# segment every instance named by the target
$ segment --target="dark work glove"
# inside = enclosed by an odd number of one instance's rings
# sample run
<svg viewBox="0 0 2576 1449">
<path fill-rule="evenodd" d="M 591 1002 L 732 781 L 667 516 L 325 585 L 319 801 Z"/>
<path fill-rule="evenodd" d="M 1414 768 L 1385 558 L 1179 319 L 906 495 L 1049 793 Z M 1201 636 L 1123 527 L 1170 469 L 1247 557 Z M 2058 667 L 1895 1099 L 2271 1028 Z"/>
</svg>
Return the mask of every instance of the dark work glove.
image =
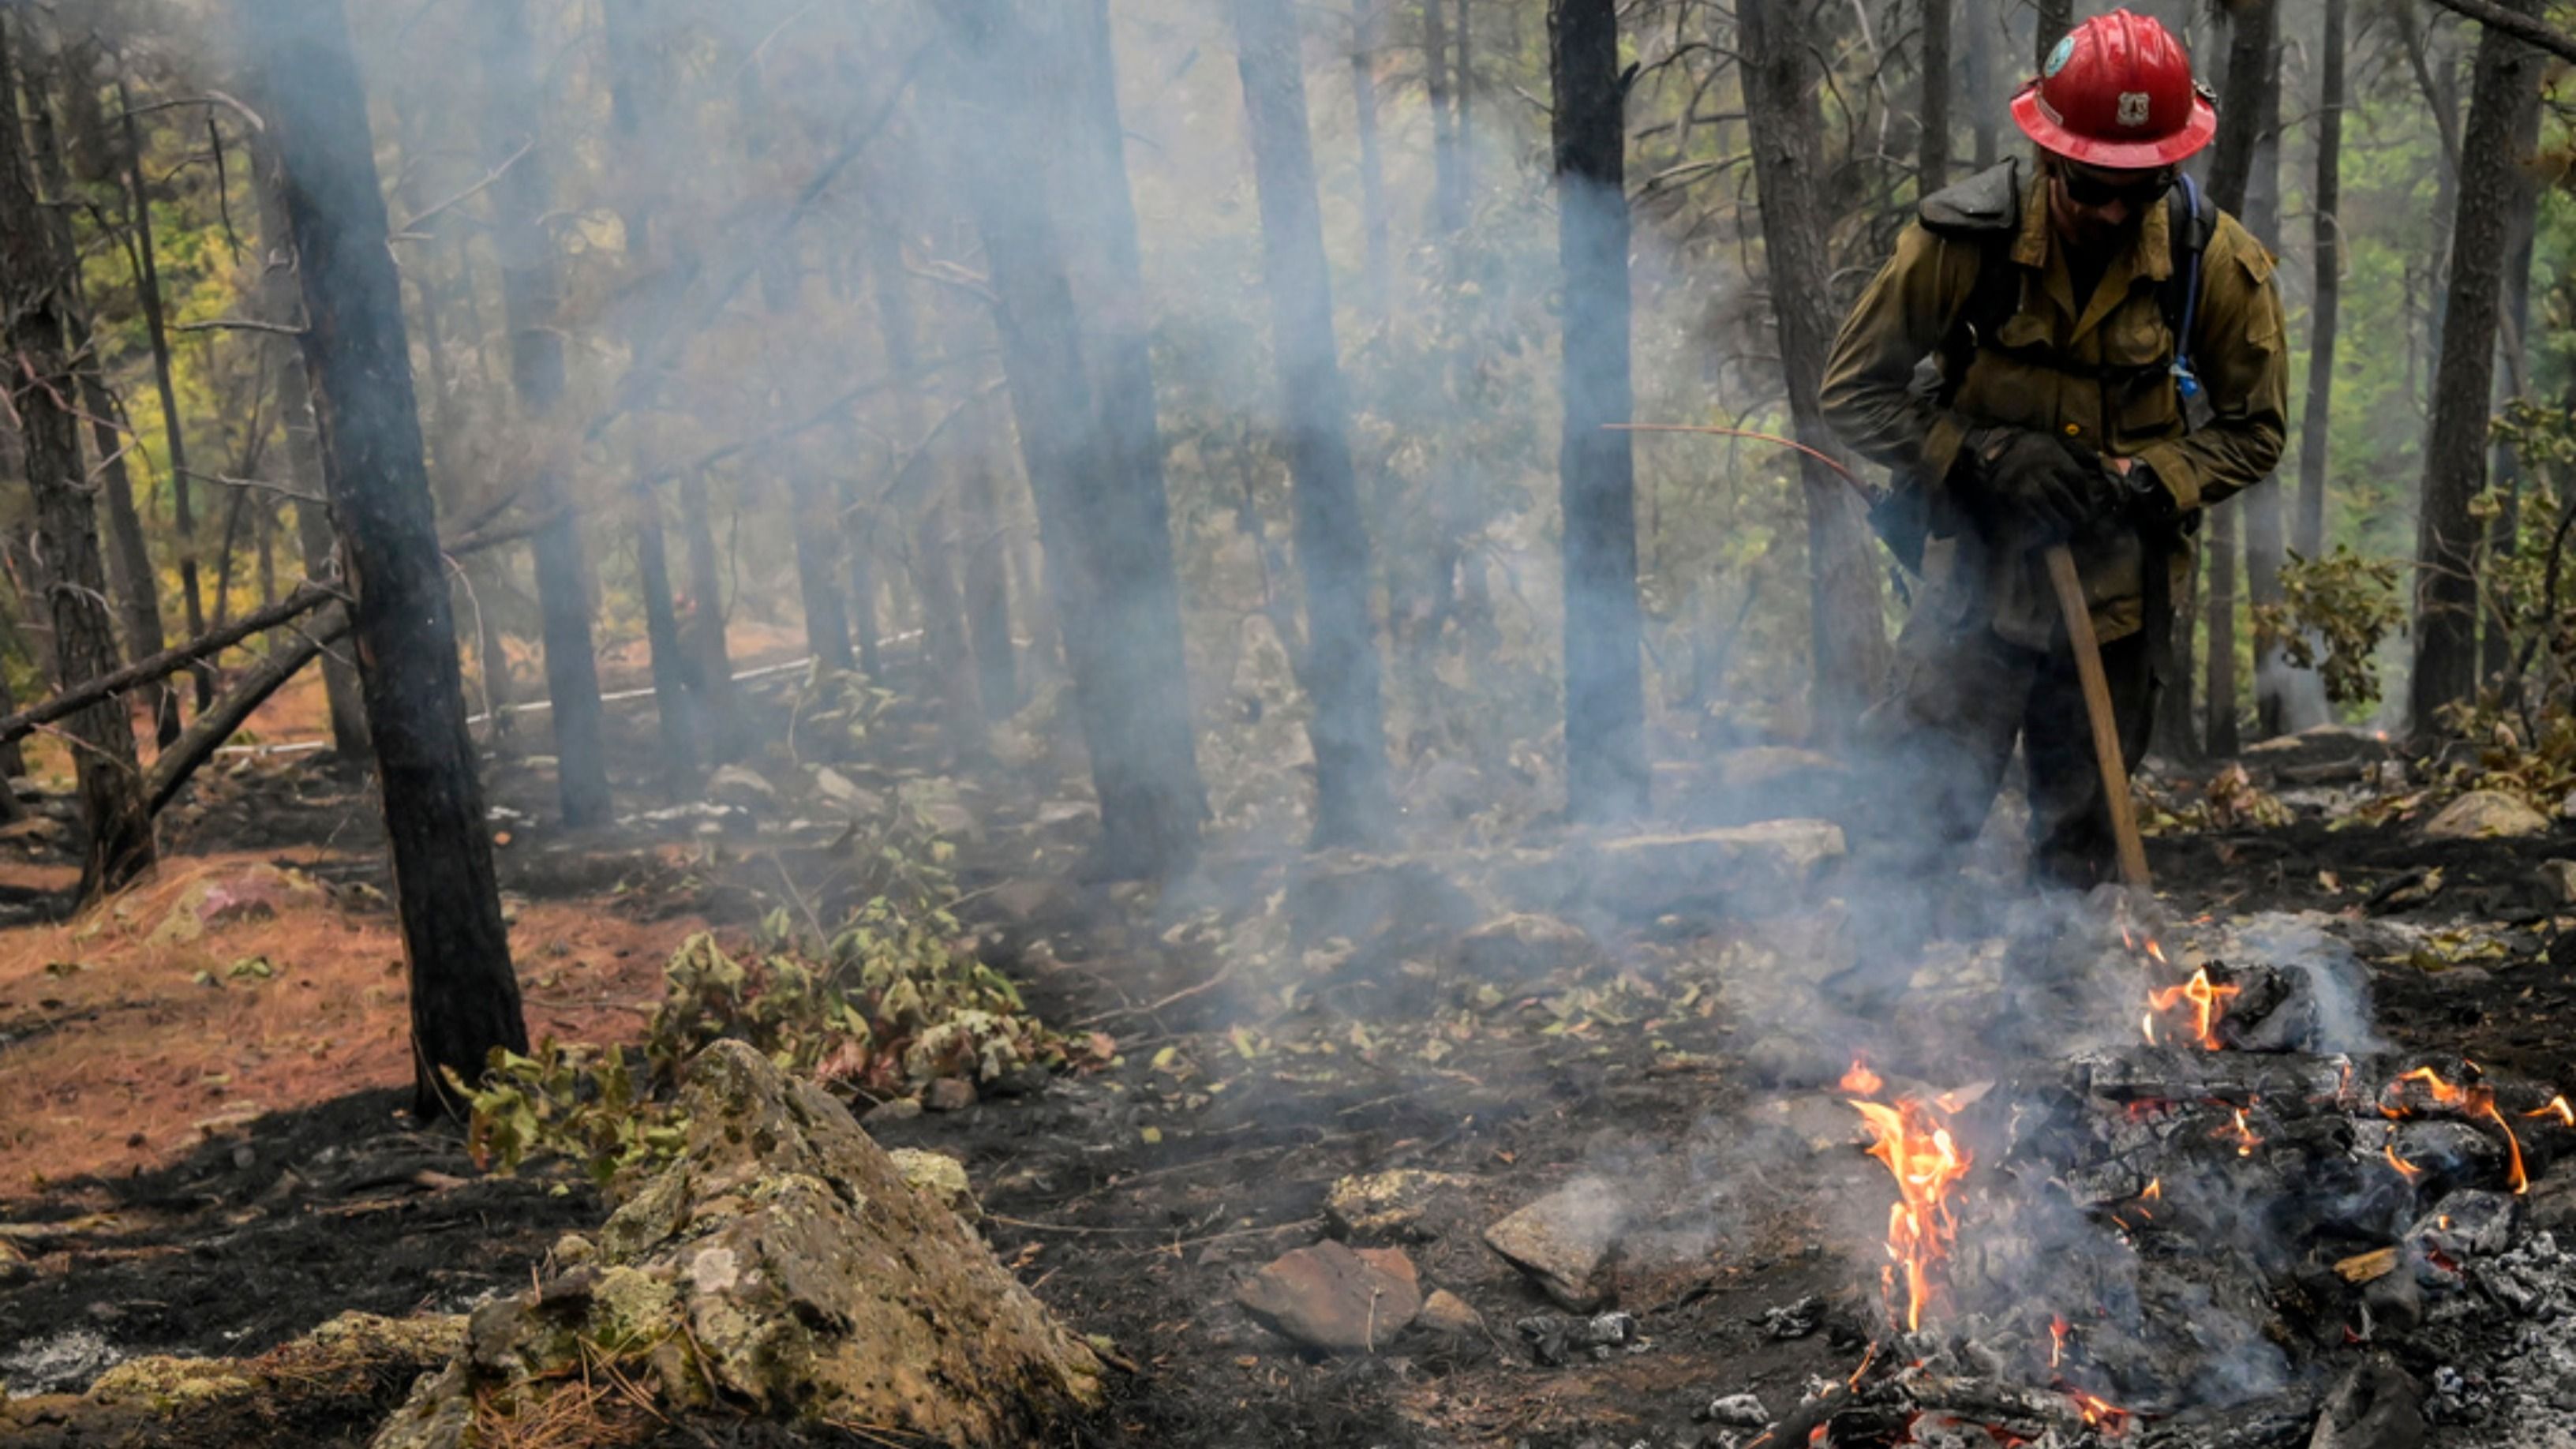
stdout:
<svg viewBox="0 0 2576 1449">
<path fill-rule="evenodd" d="M 2133 463 L 2126 473 L 2114 476 L 2122 494 L 2122 511 L 2141 527 L 2152 529 L 2170 529 L 2179 522 L 2181 511 L 2175 496 L 2156 476 L 2151 468 L 2142 463 Z"/>
<path fill-rule="evenodd" d="M 1963 440 L 1964 465 L 1959 475 L 1966 501 L 1990 528 L 2020 523 L 2034 524 L 2059 537 L 2071 535 L 2098 517 L 2120 507 L 2125 485 L 2095 453 L 2079 444 L 2035 429 L 1995 426 L 1970 430 Z"/>
</svg>

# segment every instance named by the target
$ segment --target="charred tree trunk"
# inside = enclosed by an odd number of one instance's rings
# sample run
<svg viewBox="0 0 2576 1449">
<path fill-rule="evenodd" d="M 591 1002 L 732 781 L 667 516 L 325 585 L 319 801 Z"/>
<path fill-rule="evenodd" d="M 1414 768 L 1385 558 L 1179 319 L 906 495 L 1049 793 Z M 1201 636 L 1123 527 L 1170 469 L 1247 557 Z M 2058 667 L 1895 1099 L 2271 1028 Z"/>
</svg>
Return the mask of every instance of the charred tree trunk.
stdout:
<svg viewBox="0 0 2576 1449">
<path fill-rule="evenodd" d="M 2038 71 L 2045 72 L 2048 55 L 2059 40 L 2071 30 L 2074 22 L 2074 8 L 2071 0 L 2035 0 L 2035 60 Z"/>
<path fill-rule="evenodd" d="M 154 378 L 162 412 L 176 528 L 179 538 L 184 620 L 191 636 L 205 632 L 207 621 L 201 590 L 191 478 L 173 380 L 173 367 L 161 295 L 150 203 L 144 180 L 142 146 L 135 108 L 119 82 L 129 195 L 131 242 L 134 252 L 137 295 L 152 350 Z M 195 672 L 196 705 L 201 711 L 213 701 L 215 676 L 210 666 Z"/>
<path fill-rule="evenodd" d="M 2478 44 L 2468 120 L 2461 142 L 2461 177 L 2420 504 L 2410 719 L 2419 733 L 2437 728 L 2442 707 L 2469 698 L 2476 683 L 2477 528 L 2472 502 L 2485 483 L 2487 438 L 2507 236 L 2518 167 L 2514 146 L 2520 116 L 2538 85 L 2542 55 L 2497 30 L 2483 29 Z M 2517 14 L 2532 14 L 2531 0 L 2504 0 Z"/>
<path fill-rule="evenodd" d="M 655 146 L 646 126 L 653 110 L 661 41 L 653 23 L 654 0 L 603 0 L 601 9 L 610 91 L 610 129 L 623 174 L 618 206 L 628 264 L 638 274 L 649 275 L 657 268 L 652 178 Z M 629 499 L 665 777 L 672 795 L 693 794 L 703 727 L 703 685 L 684 646 L 671 586 L 661 501 L 657 488 L 647 483 Z M 661 458 L 649 420 L 637 419 L 636 472 L 648 477 Z M 646 309 L 638 309 L 632 336 L 638 345 L 651 326 Z"/>
<path fill-rule="evenodd" d="M 2243 215 L 2264 130 L 2263 100 L 2275 26 L 2274 0 L 2238 0 L 2227 9 L 2229 42 L 2220 111 L 2208 186 L 2216 206 Z M 2241 746 L 2238 706 L 2236 615 L 2240 558 L 2238 508 L 2249 507 L 2256 484 L 2235 506 L 2210 510 L 2210 524 L 2201 555 L 2206 601 L 2207 656 L 2205 748 L 2213 757 L 2233 756 Z"/>
<path fill-rule="evenodd" d="M 1972 133 L 1972 169 L 1981 171 L 1995 164 L 1998 157 L 1998 113 L 2002 107 L 1992 75 L 1992 57 L 2001 32 L 1996 10 L 1996 0 L 1964 0 L 1960 18 L 1968 39 L 1963 51 L 1966 109 Z"/>
<path fill-rule="evenodd" d="M 1565 283 L 1561 382 L 1564 404 L 1559 463 L 1565 605 L 1563 640 L 1568 811 L 1577 820 L 1620 820 L 1642 815 L 1648 807 L 1650 775 L 1645 743 L 1633 458 L 1630 436 L 1604 427 L 1629 421 L 1632 407 L 1629 248 L 1631 221 L 1624 187 L 1626 74 L 1622 71 L 1614 0 L 1554 0 L 1550 10 L 1550 71 L 1554 94 L 1553 147 Z"/>
<path fill-rule="evenodd" d="M 1456 209 L 1461 226 L 1472 211 L 1474 192 L 1474 147 L 1472 125 L 1474 79 L 1470 0 L 1456 0 L 1454 47 L 1455 120 L 1452 138 L 1456 157 L 1455 173 Z"/>
<path fill-rule="evenodd" d="M 2277 42 L 2278 0 L 2265 0 L 2258 17 L 2249 11 L 2240 21 L 2247 29 L 2259 29 L 2262 47 L 2256 75 L 2256 134 L 2242 217 L 2250 233 L 2267 248 L 2278 248 L 2281 186 L 2279 135 L 2282 54 Z M 2240 495 L 2245 549 L 2245 592 L 2251 609 L 2277 607 L 2283 599 L 2280 578 L 2286 543 L 2281 489 L 2267 478 Z M 2254 636 L 2255 739 L 2270 738 L 2284 731 L 2287 708 L 2287 667 L 2276 644 L 2258 630 Z"/>
<path fill-rule="evenodd" d="M 535 473 L 526 484 L 543 524 L 532 541 L 560 804 L 567 827 L 603 825 L 614 816 L 602 737 L 603 720 L 578 508 L 551 430 L 563 426 L 555 416 L 566 382 L 555 249 L 544 220 L 552 204 L 551 172 L 540 129 L 536 49 L 522 0 L 478 0 L 473 14 L 482 40 L 484 150 L 498 174 L 492 194 L 512 380 Z"/>
<path fill-rule="evenodd" d="M 1253 150 L 1295 512 L 1297 553 L 1306 602 L 1306 650 L 1300 677 L 1312 695 L 1308 734 L 1317 761 L 1316 845 L 1351 845 L 1378 837 L 1387 822 L 1388 789 L 1377 633 L 1370 605 L 1371 565 L 1349 437 L 1349 402 L 1334 333 L 1330 277 L 1315 179 L 1297 27 L 1287 0 L 1235 0 L 1234 13 L 1249 140 Z M 1616 192 L 1618 116 L 1613 90 L 1611 188 Z M 1461 0 L 1461 71 L 1463 79 L 1465 4 Z"/>
<path fill-rule="evenodd" d="M 1953 0 L 1923 0 L 1920 52 L 1921 63 L 1917 173 L 1918 194 L 1928 196 L 1947 185 L 1950 153 L 1951 41 Z"/>
<path fill-rule="evenodd" d="M 63 279 L 74 259 L 54 246 L 55 233 L 39 200 L 15 98 L 6 31 L 0 29 L 0 335 L 10 356 L 3 400 L 18 422 L 35 519 L 48 567 L 44 588 L 54 636 L 54 670 L 58 684 L 67 689 L 110 672 L 119 662 L 98 540 L 96 503 L 82 475 L 76 418 L 68 401 L 78 393 L 68 349 Z M 125 885 L 156 860 L 150 817 L 144 805 L 130 710 L 119 696 L 79 711 L 66 724 L 88 838 L 77 898 L 85 904 Z"/>
<path fill-rule="evenodd" d="M 1429 229 L 1435 236 L 1445 238 L 1464 227 L 1463 190 L 1458 164 L 1459 144 L 1450 94 L 1453 74 L 1450 69 L 1447 0 L 1420 0 L 1424 75 L 1433 136 L 1434 183 Z"/>
<path fill-rule="evenodd" d="M 336 515 L 345 531 L 354 625 L 370 728 L 376 751 L 409 968 L 416 1114 L 427 1118 L 459 1107 L 443 1074 L 478 1080 L 493 1047 L 525 1051 L 527 1037 L 494 875 L 491 847 L 465 716 L 462 686 L 409 365 L 408 346 L 364 96 L 339 0 L 244 0 L 235 10 L 266 79 L 263 110 L 276 144 L 308 326 L 302 336 Z"/>
<path fill-rule="evenodd" d="M 1807 50 L 1788 0 L 1742 0 L 1738 9 L 1747 112 L 1769 283 L 1794 430 L 1800 442 L 1825 454 L 1839 451 L 1821 417 L 1818 397 L 1831 339 L 1825 217 L 1814 179 L 1822 174 L 1816 140 L 1824 131 Z M 1816 671 L 1814 711 L 1821 735 L 1828 740 L 1850 739 L 1885 675 L 1888 654 L 1873 549 L 1858 505 L 1844 478 L 1819 459 L 1800 455 L 1807 528 L 1812 648 Z"/>
<path fill-rule="evenodd" d="M 75 264 L 63 272 L 62 317 L 101 479 L 107 549 L 106 567 L 123 626 L 127 652 L 137 656 L 159 652 L 165 640 L 156 573 L 150 558 L 125 456 L 127 450 L 114 424 L 119 412 L 105 385 L 84 302 L 79 269 Z M 20 76 L 26 100 L 27 136 L 36 177 L 48 199 L 46 212 L 58 256 L 76 257 L 67 202 L 72 193 L 61 146 L 53 121 L 48 79 L 53 69 L 30 34 Z M 155 681 L 144 694 L 153 715 L 156 743 L 164 748 L 177 739 L 181 728 L 178 692 L 166 681 Z"/>
<path fill-rule="evenodd" d="M 1362 306 L 1374 325 L 1383 326 L 1388 318 L 1392 291 L 1391 249 L 1381 153 L 1376 75 L 1385 0 L 1356 0 L 1353 12 L 1352 79 L 1365 255 Z"/>
<path fill-rule="evenodd" d="M 732 672 L 727 637 L 722 574 L 703 471 L 692 468 L 679 479 L 679 498 L 692 606 L 687 625 L 687 652 L 703 685 L 706 703 L 708 760 L 719 765 L 739 759 L 748 747 L 748 733 Z"/>
<path fill-rule="evenodd" d="M 2300 438 L 2300 490 L 2295 538 L 2297 551 L 2311 560 L 2322 556 L 2324 547 L 2333 381 L 2338 330 L 2343 248 L 2339 213 L 2341 146 L 2345 85 L 2347 0 L 2324 0 L 2323 27 L 2319 51 L 2320 85 L 2313 206 L 2314 269 L 2309 371 Z"/>
<path fill-rule="evenodd" d="M 872 679 L 882 678 L 881 631 L 877 606 L 873 516 L 860 495 L 858 478 L 845 469 L 839 481 L 840 524 L 846 562 L 850 628 L 859 672 Z"/>
<path fill-rule="evenodd" d="M 787 468 L 797 576 L 809 655 L 825 670 L 845 674 L 856 667 L 840 581 L 840 556 L 835 501 L 808 461 L 791 448 Z"/>
<path fill-rule="evenodd" d="M 2510 208 L 2506 221 L 2506 243 L 2499 336 L 2503 373 L 2496 381 L 2497 413 L 2505 401 L 2531 394 L 2529 324 L 2533 269 L 2536 257 L 2539 189 L 2532 164 L 2540 140 L 2541 96 L 2536 87 L 2519 104 L 2511 144 L 2514 166 Z M 2503 677 L 2510 672 L 2514 621 L 2519 602 L 2507 591 L 2500 565 L 2514 553 L 2523 501 L 2523 476 L 2519 458 L 2511 447 L 2492 447 L 2493 490 L 2501 496 L 2488 530 L 2487 555 L 2489 562 L 2481 633 L 2479 677 L 2482 683 Z"/>
<path fill-rule="evenodd" d="M 958 161 L 987 246 L 1006 373 L 1040 521 L 1103 818 L 1103 838 L 1093 869 L 1111 875 L 1161 874 L 1193 859 L 1206 809 L 1193 740 L 1151 374 L 1140 331 L 1124 330 L 1088 338 L 1077 314 L 1069 258 L 1084 253 L 1113 298 L 1134 299 L 1135 237 L 1099 0 L 1046 0 L 1033 8 L 1072 30 L 1030 26 L 1030 6 L 997 0 L 962 0 L 941 9 L 956 43 L 949 90 L 970 112 L 955 133 L 996 139 L 959 148 Z M 1081 193 L 1093 232 L 1060 235 L 1055 199 L 1030 184 L 1065 147 L 1038 102 L 1049 95 L 1074 97 L 1074 159 L 1062 181 Z M 1135 328 L 1132 310 L 1117 325 Z"/>
<path fill-rule="evenodd" d="M 995 479 L 996 462 L 985 439 L 988 429 L 974 428 L 977 440 L 965 453 L 960 481 L 964 523 L 969 531 L 962 548 L 967 613 L 975 658 L 979 698 L 987 721 L 1004 720 L 1018 709 L 1019 693 L 1016 647 L 1011 631 L 1008 530 Z"/>
<path fill-rule="evenodd" d="M 896 393 L 897 442 L 913 450 L 906 477 L 896 477 L 887 497 L 891 508 L 911 515 L 911 575 L 922 602 L 924 621 L 923 653 L 955 751 L 966 758 L 983 753 L 984 719 L 975 679 L 973 651 L 963 598 L 957 583 L 950 515 L 940 460 L 957 451 L 933 438 L 921 405 L 920 382 L 923 376 L 915 311 L 902 264 L 900 239 L 889 218 L 880 218 L 867 241 L 879 323 L 890 369 L 904 384 Z"/>
</svg>

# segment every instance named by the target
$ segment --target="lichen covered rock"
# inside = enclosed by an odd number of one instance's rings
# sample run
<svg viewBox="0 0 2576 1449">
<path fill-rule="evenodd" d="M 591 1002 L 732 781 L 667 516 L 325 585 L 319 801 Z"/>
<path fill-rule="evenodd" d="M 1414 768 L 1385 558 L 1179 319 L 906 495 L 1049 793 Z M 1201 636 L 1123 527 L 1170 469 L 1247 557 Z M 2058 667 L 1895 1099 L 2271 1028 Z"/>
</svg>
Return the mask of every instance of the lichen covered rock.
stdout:
<svg viewBox="0 0 2576 1449">
<path fill-rule="evenodd" d="M 695 1059 L 681 1104 L 690 1139 L 681 1157 L 619 1208 L 598 1235 L 596 1256 L 527 1292 L 475 1312 L 466 1349 L 444 1374 L 425 1382 L 376 1437 L 376 1449 L 468 1449 L 484 1440 L 481 1417 L 533 1410 L 584 1361 L 609 1357 L 675 1410 L 746 1409 L 781 1419 L 865 1423 L 902 1438 L 959 1446 L 1022 1445 L 1099 1402 L 1099 1365 L 1087 1346 L 1063 1329 L 950 1210 L 915 1188 L 838 1101 L 810 1083 L 789 1079 L 749 1046 L 721 1041 Z"/>
</svg>

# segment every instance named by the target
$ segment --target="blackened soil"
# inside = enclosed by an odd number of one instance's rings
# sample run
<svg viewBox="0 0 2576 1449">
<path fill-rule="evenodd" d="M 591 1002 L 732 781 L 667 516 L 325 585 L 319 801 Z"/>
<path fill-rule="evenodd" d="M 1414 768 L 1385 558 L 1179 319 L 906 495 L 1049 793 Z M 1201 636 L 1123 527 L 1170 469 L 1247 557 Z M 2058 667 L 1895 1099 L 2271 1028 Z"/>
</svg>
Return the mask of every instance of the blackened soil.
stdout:
<svg viewBox="0 0 2576 1449">
<path fill-rule="evenodd" d="M 115 1181 L 76 1180 L 59 1185 L 40 1212 L 20 1218 L 56 1228 L 21 1244 L 30 1261 L 0 1266 L 0 1355 L 85 1329 L 131 1353 L 164 1352 L 234 1357 L 258 1354 L 346 1310 L 397 1316 L 457 1311 L 500 1286 L 521 1281 L 559 1234 L 596 1225 L 603 1209 L 591 1188 L 540 1168 L 513 1179 L 477 1175 L 453 1131 L 413 1131 L 396 1115 L 402 1094 L 373 1091 L 304 1111 L 269 1114 L 209 1143 L 168 1170 Z"/>
</svg>

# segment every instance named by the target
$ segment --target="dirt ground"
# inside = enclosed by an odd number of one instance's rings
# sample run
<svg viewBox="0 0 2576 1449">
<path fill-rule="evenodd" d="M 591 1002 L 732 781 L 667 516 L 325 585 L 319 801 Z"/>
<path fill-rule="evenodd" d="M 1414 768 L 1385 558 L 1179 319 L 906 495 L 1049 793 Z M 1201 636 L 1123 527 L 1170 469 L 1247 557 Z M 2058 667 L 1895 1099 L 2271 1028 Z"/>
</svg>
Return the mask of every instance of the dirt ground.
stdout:
<svg viewBox="0 0 2576 1449">
<path fill-rule="evenodd" d="M 1781 1407 L 1813 1377 L 1850 1375 L 1871 1336 L 1885 1180 L 1830 1090 L 1841 1063 L 1811 1060 L 1767 1006 L 1763 974 L 1799 955 L 1803 915 L 1747 923 L 1667 918 L 1587 922 L 1598 951 L 1497 978 L 1426 967 L 1403 951 L 1308 944 L 1298 972 L 1255 969 L 1240 948 L 1280 903 L 1352 864 L 1220 847 L 1195 883 L 1165 895 L 1073 883 L 1080 831 L 1028 767 L 966 784 L 980 815 L 959 876 L 960 911 L 1049 1022 L 1115 1038 L 1117 1063 L 965 1108 L 870 1121 L 884 1145 L 938 1148 L 966 1161 L 995 1251 L 1066 1321 L 1115 1345 L 1115 1404 L 1088 1437 L 1115 1445 L 1689 1445 L 1712 1395 L 1750 1391 Z M 73 1389 L 120 1354 L 261 1355 L 341 1311 L 452 1312 L 525 1283 L 556 1237 L 599 1220 L 600 1199 L 561 1164 L 480 1175 L 451 1130 L 408 1120 L 399 953 L 366 790 L 308 755 L 245 762 L 207 780 L 164 832 L 174 856 L 146 886 L 83 918 L 0 933 L 0 1367 L 17 1383 Z M 2576 837 L 2426 846 L 2407 822 L 2334 830 L 2310 819 L 2287 827 L 2166 836 L 2151 849 L 2168 905 L 2182 919 L 2307 909 L 2394 922 L 2408 953 L 2369 963 L 2375 1025 L 2395 1048 L 2438 1049 L 2576 1091 L 2563 1041 L 2576 1007 L 2576 933 L 2534 876 L 2540 859 L 2576 853 Z M 543 766 L 495 767 L 496 835 L 533 1034 L 631 1041 L 658 998 L 662 962 L 691 931 L 740 934 L 771 905 L 829 914 L 837 902 L 829 854 L 765 835 L 709 835 L 683 817 L 577 839 L 550 833 Z M 1325 1201 L 1337 1179 L 1395 1168 L 1455 1174 L 1411 1225 L 1381 1236 L 1482 1317 L 1479 1332 L 1403 1335 L 1375 1357 L 1304 1353 L 1235 1306 L 1234 1287 L 1261 1262 L 1330 1234 Z M 1552 1189 L 1591 1176 L 1659 1197 L 1653 1236 L 1627 1244 L 1616 1288 L 1641 1337 L 1627 1352 L 1540 1367 L 1518 1324 L 1555 1308 L 1480 1240 L 1485 1225 Z M 1955 1087 L 2008 1066 L 2002 1041 L 1924 1061 L 1901 1020 L 1820 1033 L 1874 1042 L 1880 1068 Z M 268 1430 L 260 1443 L 355 1443 L 405 1386 L 392 1378 Z M 62 885 L 63 863 L 32 838 L 0 870 L 0 901 Z M 1814 1332 L 1780 1337 L 1765 1313 L 1820 1296 Z M 289 699 L 271 737 L 291 736 L 314 702 Z M 2401 888 L 2437 865 L 2441 886 L 2410 906 Z M 1405 896 L 1398 917 L 1439 915 L 1443 901 Z"/>
</svg>

